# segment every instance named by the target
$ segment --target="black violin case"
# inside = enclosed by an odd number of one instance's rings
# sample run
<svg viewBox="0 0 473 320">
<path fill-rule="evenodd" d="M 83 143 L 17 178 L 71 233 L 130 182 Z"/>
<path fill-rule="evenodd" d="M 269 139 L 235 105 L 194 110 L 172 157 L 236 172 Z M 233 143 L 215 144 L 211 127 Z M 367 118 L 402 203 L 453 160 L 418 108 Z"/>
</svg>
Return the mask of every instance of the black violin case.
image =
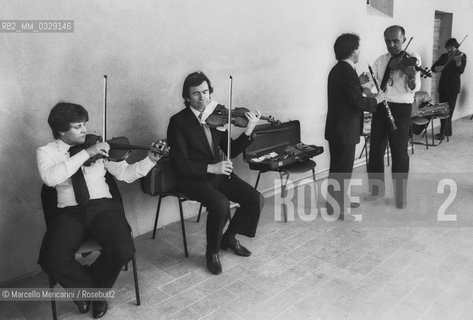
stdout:
<svg viewBox="0 0 473 320">
<path fill-rule="evenodd" d="M 250 169 L 255 170 L 264 171 L 277 170 L 282 167 L 299 162 L 304 162 L 324 152 L 323 146 L 308 145 L 301 142 L 300 137 L 300 123 L 297 119 L 293 121 L 285 122 L 278 125 L 266 124 L 256 126 L 253 132 L 253 137 L 254 141 L 247 147 L 243 154 L 245 162 L 249 164 Z"/>
</svg>

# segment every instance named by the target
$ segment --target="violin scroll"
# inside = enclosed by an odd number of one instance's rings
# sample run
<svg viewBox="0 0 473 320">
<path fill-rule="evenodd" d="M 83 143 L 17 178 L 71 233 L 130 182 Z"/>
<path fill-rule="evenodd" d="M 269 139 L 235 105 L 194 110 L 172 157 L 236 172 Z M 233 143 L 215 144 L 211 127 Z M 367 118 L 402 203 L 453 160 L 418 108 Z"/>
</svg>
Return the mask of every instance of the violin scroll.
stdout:
<svg viewBox="0 0 473 320">
<path fill-rule="evenodd" d="M 167 141 L 166 139 L 162 139 L 155 142 L 153 142 L 151 147 L 150 150 L 152 152 L 156 155 L 158 155 L 164 157 L 168 156 L 169 154 L 170 147 L 168 146 Z"/>
</svg>

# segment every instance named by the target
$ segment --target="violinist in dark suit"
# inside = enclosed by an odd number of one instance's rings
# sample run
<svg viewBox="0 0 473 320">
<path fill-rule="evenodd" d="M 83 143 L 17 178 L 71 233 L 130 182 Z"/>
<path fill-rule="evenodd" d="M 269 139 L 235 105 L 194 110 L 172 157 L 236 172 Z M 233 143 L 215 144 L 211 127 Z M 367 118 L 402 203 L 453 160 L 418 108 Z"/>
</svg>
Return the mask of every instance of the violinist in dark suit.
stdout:
<svg viewBox="0 0 473 320">
<path fill-rule="evenodd" d="M 224 129 L 211 128 L 205 123 L 205 119 L 217 104 L 209 99 L 213 91 L 210 81 L 203 72 L 195 72 L 188 75 L 184 82 L 182 94 L 184 100 L 185 108 L 173 116 L 170 120 L 167 135 L 172 160 L 177 177 L 178 190 L 190 198 L 201 202 L 207 209 L 208 213 L 206 225 L 207 246 L 206 253 L 207 269 L 214 274 L 220 274 L 222 269 L 219 257 L 219 250 L 229 248 L 236 254 L 242 256 L 250 256 L 251 252 L 239 243 L 236 237 L 236 233 L 254 238 L 264 198 L 260 193 L 232 172 L 233 168 L 231 161 L 226 159 L 223 152 L 227 152 L 227 142 L 228 132 Z M 251 135 L 260 117 L 259 113 L 248 112 L 246 116 L 248 120 L 248 124 L 244 132 L 236 139 L 231 141 L 231 158 L 235 157 L 245 149 L 252 141 Z M 230 200 L 240 205 L 230 220 L 228 228 L 223 235 L 223 229 L 230 216 Z"/>
<path fill-rule="evenodd" d="M 451 38 L 446 42 L 445 46 L 447 50 L 447 53 L 442 54 L 438 60 L 433 65 L 431 69 L 435 72 L 441 72 L 438 86 L 439 102 L 447 102 L 449 106 L 449 115 L 448 119 L 441 119 L 441 126 L 440 133 L 436 135 L 436 139 L 443 140 L 444 136 L 452 136 L 452 123 L 451 121 L 456 104 L 457 96 L 460 91 L 461 84 L 460 75 L 463 73 L 466 66 L 467 59 L 466 55 L 458 50 L 460 45 L 455 38 Z"/>
<path fill-rule="evenodd" d="M 383 100 L 385 94 L 381 93 L 374 97 L 367 91 L 368 96 L 362 92 L 361 82 L 355 69 L 355 65 L 359 59 L 359 44 L 360 38 L 354 34 L 343 34 L 337 38 L 334 47 L 335 55 L 338 62 L 329 73 L 328 82 L 328 108 L 325 131 L 325 139 L 329 141 L 330 159 L 329 179 L 333 182 L 337 182 L 340 187 L 340 191 L 333 190 L 333 185 L 329 184 L 329 191 L 340 207 L 340 220 L 344 220 L 345 193 L 353 168 L 356 144 L 360 143 L 360 135 L 362 131 L 363 111 L 375 111 L 377 103 Z M 334 208 L 328 203 L 328 214 L 334 214 Z M 359 204 L 351 204 L 353 208 Z"/>
</svg>

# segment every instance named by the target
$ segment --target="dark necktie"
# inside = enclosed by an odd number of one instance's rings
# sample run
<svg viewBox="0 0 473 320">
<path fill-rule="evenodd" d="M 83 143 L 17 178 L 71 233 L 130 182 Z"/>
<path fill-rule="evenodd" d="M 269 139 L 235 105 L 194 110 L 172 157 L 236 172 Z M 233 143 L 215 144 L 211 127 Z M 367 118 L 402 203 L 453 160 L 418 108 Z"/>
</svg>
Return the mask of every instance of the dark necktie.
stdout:
<svg viewBox="0 0 473 320">
<path fill-rule="evenodd" d="M 201 125 L 204 130 L 207 140 L 209 144 L 210 148 L 212 152 L 213 155 L 214 153 L 213 146 L 213 142 L 211 132 L 209 127 L 206 123 L 202 123 L 202 120 L 201 122 L 203 112 L 200 112 L 199 117 L 199 121 Z"/>
<path fill-rule="evenodd" d="M 90 195 L 86 184 L 85 178 L 83 174 L 82 167 L 81 167 L 71 176 L 71 180 L 76 199 L 77 203 L 80 205 L 86 205 L 90 199 Z M 77 153 L 77 152 L 74 148 L 76 147 L 71 147 L 70 150 L 70 154 L 73 155 Z"/>
</svg>

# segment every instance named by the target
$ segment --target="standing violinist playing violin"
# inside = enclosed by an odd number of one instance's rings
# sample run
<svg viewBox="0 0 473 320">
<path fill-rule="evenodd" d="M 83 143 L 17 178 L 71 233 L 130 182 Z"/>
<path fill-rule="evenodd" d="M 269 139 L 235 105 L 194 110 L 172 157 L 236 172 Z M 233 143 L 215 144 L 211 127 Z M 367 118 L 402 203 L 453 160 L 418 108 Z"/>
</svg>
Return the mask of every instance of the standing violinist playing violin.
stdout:
<svg viewBox="0 0 473 320">
<path fill-rule="evenodd" d="M 390 122 L 386 108 L 383 104 L 378 104 L 377 109 L 372 118 L 368 173 L 370 194 L 366 200 L 371 200 L 378 196 L 384 196 L 385 185 L 384 180 L 384 155 L 388 139 L 392 157 L 392 177 L 394 185 L 394 195 L 396 207 L 401 209 L 406 207 L 407 183 L 409 168 L 408 146 L 411 118 L 412 105 L 415 92 L 420 90 L 421 82 L 419 73 L 416 69 L 421 63 L 419 54 L 413 53 L 406 54 L 401 48 L 406 40 L 405 31 L 402 26 L 395 25 L 387 28 L 384 33 L 384 38 L 388 53 L 384 54 L 377 58 L 373 65 L 374 76 L 380 85 L 380 89 L 385 92 L 387 103 L 391 111 L 397 130 L 390 130 Z M 415 61 L 415 65 L 411 65 L 412 61 Z"/>
<path fill-rule="evenodd" d="M 446 41 L 445 48 L 447 49 L 447 53 L 442 54 L 438 60 L 433 65 L 431 69 L 435 72 L 441 72 L 440 78 L 438 84 L 439 102 L 447 102 L 449 106 L 449 117 L 446 119 L 441 119 L 441 124 L 440 133 L 436 135 L 436 139 L 443 140 L 445 136 L 452 136 L 452 117 L 456 104 L 457 96 L 460 91 L 461 83 L 460 76 L 464 71 L 466 65 L 467 59 L 466 55 L 458 50 L 460 45 L 454 37 Z"/>
<path fill-rule="evenodd" d="M 170 119 L 167 135 L 171 158 L 173 162 L 177 180 L 177 189 L 191 199 L 201 202 L 207 209 L 206 236 L 207 240 L 206 255 L 207 269 L 214 274 L 219 274 L 223 271 L 219 258 L 219 249 L 231 249 L 235 254 L 246 257 L 251 255 L 250 251 L 240 244 L 236 237 L 236 233 L 254 238 L 264 200 L 260 193 L 233 173 L 233 167 L 232 162 L 223 156 L 227 149 L 228 131 L 206 126 L 205 118 L 211 108 L 216 106 L 210 99 L 213 89 L 207 76 L 201 72 L 195 72 L 188 75 L 184 81 L 182 95 L 186 107 Z M 243 133 L 236 139 L 231 141 L 231 158 L 235 157 L 245 149 L 252 141 L 252 132 L 260 118 L 260 113 L 246 112 L 248 123 Z M 240 206 L 231 218 L 229 201 L 237 202 Z M 230 217 L 229 226 L 223 235 L 223 228 Z"/>
<path fill-rule="evenodd" d="M 65 288 L 112 288 L 123 265 L 130 261 L 135 250 L 133 241 L 120 199 L 113 198 L 105 177 L 107 171 L 120 180 L 130 183 L 147 174 L 155 165 L 160 157 L 150 152 L 146 158 L 131 165 L 125 161 L 113 162 L 103 158 L 97 160 L 89 166 L 84 166 L 84 162 L 97 155 L 107 156 L 111 146 L 106 142 L 101 142 L 82 148 L 86 138 L 88 113 L 82 106 L 71 103 L 62 102 L 55 105 L 50 112 L 48 119 L 55 141 L 37 149 L 37 163 L 40 175 L 45 185 L 56 188 L 57 197 L 56 210 L 47 217 L 47 230 L 41 246 L 39 262 L 43 270 Z M 91 266 L 83 266 L 75 260 L 74 255 L 87 234 L 93 237 L 102 247 L 101 254 Z M 93 300 L 92 305 L 94 318 L 101 318 L 107 311 L 108 305 L 105 300 L 99 301 Z M 91 301 L 74 301 L 82 314 L 88 312 Z"/>
</svg>

